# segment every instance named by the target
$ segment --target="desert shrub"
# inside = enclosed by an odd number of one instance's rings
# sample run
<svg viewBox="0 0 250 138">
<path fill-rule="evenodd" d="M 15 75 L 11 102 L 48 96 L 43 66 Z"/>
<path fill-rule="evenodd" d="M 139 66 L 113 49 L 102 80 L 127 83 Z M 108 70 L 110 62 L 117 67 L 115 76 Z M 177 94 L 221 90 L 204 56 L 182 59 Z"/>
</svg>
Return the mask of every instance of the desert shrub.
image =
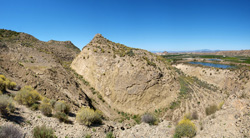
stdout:
<svg viewBox="0 0 250 138">
<path fill-rule="evenodd" d="M 55 117 L 61 122 L 68 122 L 69 121 L 68 118 L 67 114 L 66 114 L 62 112 L 55 112 L 57 113 L 53 116 Z"/>
<path fill-rule="evenodd" d="M 181 102 L 179 101 L 173 101 L 170 106 L 170 109 L 175 109 L 179 107 Z"/>
<path fill-rule="evenodd" d="M 10 113 L 10 112 L 14 112 L 15 108 L 15 107 L 13 103 L 12 98 L 6 95 L 0 95 L 0 111 L 2 115 L 6 115 Z"/>
<path fill-rule="evenodd" d="M 50 103 L 53 108 L 54 108 L 54 106 L 56 102 L 57 101 L 53 99 L 49 101 L 51 102 Z"/>
<path fill-rule="evenodd" d="M 116 138 L 114 137 L 112 132 L 109 132 L 107 133 L 105 138 Z"/>
<path fill-rule="evenodd" d="M 180 121 L 176 127 L 174 137 L 175 138 L 187 137 L 191 138 L 195 136 L 196 134 L 196 129 L 195 124 L 188 119 L 184 119 Z"/>
<path fill-rule="evenodd" d="M 86 138 L 90 138 L 93 137 L 89 134 L 88 134 L 84 137 Z"/>
<path fill-rule="evenodd" d="M 0 129 L 0 138 L 22 138 L 23 136 L 23 135 L 22 131 L 13 125 L 7 124 L 8 125 L 1 126 Z"/>
<path fill-rule="evenodd" d="M 184 115 L 184 119 L 187 119 L 192 120 L 192 118 L 191 113 L 187 113 Z"/>
<path fill-rule="evenodd" d="M 37 103 L 33 104 L 30 108 L 32 109 L 30 110 L 36 111 L 34 110 L 38 110 L 39 106 L 39 104 L 35 104 Z"/>
<path fill-rule="evenodd" d="M 44 115 L 47 116 L 51 116 L 52 114 L 52 107 L 49 103 L 43 102 L 42 103 L 39 107 L 39 108 Z"/>
<path fill-rule="evenodd" d="M 217 105 L 213 104 L 215 105 L 211 105 L 208 107 L 206 107 L 206 115 L 210 115 L 216 112 L 218 109 Z"/>
<path fill-rule="evenodd" d="M 7 78 L 3 75 L 0 75 L 0 78 L 5 81 L 6 79 Z"/>
<path fill-rule="evenodd" d="M 155 116 L 151 114 L 147 113 L 145 114 L 141 117 L 141 121 L 147 123 L 151 125 L 155 125 L 157 120 Z"/>
<path fill-rule="evenodd" d="M 26 86 L 23 88 L 16 94 L 15 99 L 17 101 L 22 104 L 30 106 L 32 105 L 41 99 L 41 95 L 35 90 L 30 86 Z"/>
<path fill-rule="evenodd" d="M 6 78 L 4 82 L 5 84 L 5 89 L 9 88 L 11 81 L 10 80 Z"/>
<path fill-rule="evenodd" d="M 46 128 L 46 126 L 42 125 L 44 126 L 38 126 L 33 129 L 33 137 L 36 138 L 57 138 L 55 134 L 54 135 L 54 130 L 50 128 Z"/>
<path fill-rule="evenodd" d="M 102 114 L 98 111 L 93 111 L 95 110 L 88 108 L 90 107 L 82 107 L 79 112 L 78 112 L 76 116 L 76 120 L 81 124 L 83 124 L 89 126 L 93 124 L 100 124 L 102 122 L 101 117 L 102 119 Z"/>
<path fill-rule="evenodd" d="M 5 84 L 4 78 L 3 80 L 0 76 L 0 91 L 4 91 L 6 87 L 6 82 Z"/>
<path fill-rule="evenodd" d="M 42 103 L 49 103 L 50 105 L 50 99 L 46 98 L 47 97 L 42 97 Z"/>
<path fill-rule="evenodd" d="M 57 101 L 54 106 L 54 109 L 58 112 L 62 112 L 66 114 L 68 114 L 70 111 L 70 106 L 64 101 Z"/>
<path fill-rule="evenodd" d="M 17 84 L 14 82 L 10 82 L 8 86 L 8 89 L 13 90 L 16 86 Z"/>
<path fill-rule="evenodd" d="M 196 111 L 195 110 L 192 114 L 192 119 L 197 120 L 199 116 L 198 117 L 198 112 Z"/>
</svg>

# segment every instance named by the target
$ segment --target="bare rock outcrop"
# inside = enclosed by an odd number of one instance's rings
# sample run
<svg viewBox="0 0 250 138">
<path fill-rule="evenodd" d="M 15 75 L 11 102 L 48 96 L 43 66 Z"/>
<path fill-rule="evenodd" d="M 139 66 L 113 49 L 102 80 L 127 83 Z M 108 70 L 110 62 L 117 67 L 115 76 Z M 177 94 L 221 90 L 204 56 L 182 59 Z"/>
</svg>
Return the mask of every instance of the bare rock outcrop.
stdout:
<svg viewBox="0 0 250 138">
<path fill-rule="evenodd" d="M 128 47 L 122 44 L 112 42 L 105 38 L 101 34 L 97 34 L 90 43 L 85 46 L 80 53 L 74 60 L 71 65 L 71 68 L 84 77 L 95 89 L 99 91 L 102 96 L 111 106 L 121 111 L 132 113 L 141 113 L 166 106 L 177 96 L 177 92 L 179 89 L 179 84 L 175 82 L 176 73 L 170 65 L 161 57 L 155 55 L 145 50 L 137 49 Z"/>
</svg>

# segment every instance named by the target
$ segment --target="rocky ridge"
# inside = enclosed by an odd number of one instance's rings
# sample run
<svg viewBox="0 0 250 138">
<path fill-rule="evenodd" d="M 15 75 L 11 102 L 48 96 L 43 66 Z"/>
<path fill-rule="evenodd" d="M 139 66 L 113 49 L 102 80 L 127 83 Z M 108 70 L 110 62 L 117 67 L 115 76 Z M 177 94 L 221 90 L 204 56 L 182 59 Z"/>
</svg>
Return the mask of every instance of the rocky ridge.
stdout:
<svg viewBox="0 0 250 138">
<path fill-rule="evenodd" d="M 71 65 L 71 68 L 75 70 L 79 74 L 83 76 L 90 84 L 93 87 L 99 92 L 107 103 L 119 111 L 136 114 L 141 114 L 145 112 L 168 106 L 171 101 L 177 96 L 176 92 L 180 89 L 178 83 L 175 83 L 177 75 L 172 67 L 163 59 L 145 50 L 131 48 L 121 44 L 112 42 L 101 35 L 97 34 L 90 43 L 85 46 L 80 53 L 74 60 Z"/>
</svg>

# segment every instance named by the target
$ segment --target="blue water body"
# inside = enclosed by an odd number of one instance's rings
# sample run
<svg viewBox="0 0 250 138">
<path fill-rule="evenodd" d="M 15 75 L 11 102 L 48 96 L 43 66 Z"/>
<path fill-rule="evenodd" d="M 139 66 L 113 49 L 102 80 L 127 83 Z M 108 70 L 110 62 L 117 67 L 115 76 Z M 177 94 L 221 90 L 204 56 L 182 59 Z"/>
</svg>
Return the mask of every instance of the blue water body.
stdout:
<svg viewBox="0 0 250 138">
<path fill-rule="evenodd" d="M 191 64 L 199 64 L 205 66 L 213 67 L 218 68 L 225 68 L 223 69 L 229 68 L 233 68 L 234 66 L 227 65 L 223 64 L 215 64 L 211 63 L 199 62 L 188 62 Z"/>
</svg>

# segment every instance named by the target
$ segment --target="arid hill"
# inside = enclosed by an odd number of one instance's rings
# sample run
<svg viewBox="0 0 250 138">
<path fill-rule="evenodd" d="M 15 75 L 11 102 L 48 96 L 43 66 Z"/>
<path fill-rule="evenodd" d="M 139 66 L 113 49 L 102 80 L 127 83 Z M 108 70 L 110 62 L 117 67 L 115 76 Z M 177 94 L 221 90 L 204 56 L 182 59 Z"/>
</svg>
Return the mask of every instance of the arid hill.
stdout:
<svg viewBox="0 0 250 138">
<path fill-rule="evenodd" d="M 56 41 L 52 40 L 48 42 L 43 42 L 28 34 L 24 33 L 20 33 L 8 30 L 0 29 L 0 72 L 13 80 L 22 86 L 26 85 L 30 85 L 38 91 L 49 98 L 58 100 L 60 99 L 65 100 L 71 103 L 73 107 L 79 107 L 82 105 L 90 105 L 89 100 L 82 89 L 79 86 L 79 84 L 73 73 L 70 70 L 69 66 L 80 50 L 76 47 L 69 41 Z"/>
<path fill-rule="evenodd" d="M 8 100 L 15 105 L 15 112 L 9 112 L 9 114 L 4 114 L 3 110 L 0 110 L 0 125 L 1 127 L 9 123 L 18 128 L 27 137 L 33 137 L 33 131 L 34 127 L 44 125 L 54 129 L 56 137 L 93 137 L 102 138 L 111 134 L 119 138 L 149 137 L 180 138 L 180 133 L 184 133 L 186 128 L 193 131 L 192 136 L 199 138 L 243 137 L 250 138 L 250 92 L 250 72 L 248 66 L 241 66 L 231 69 L 223 69 L 183 63 L 169 64 L 169 60 L 151 53 L 145 50 L 132 48 L 111 41 L 98 34 L 81 51 L 69 41 L 57 41 L 53 40 L 46 42 L 41 41 L 28 34 L 15 32 L 8 30 L 0 29 L 0 76 L 1 87 L 0 97 L 3 99 L 7 97 L 11 99 L 20 93 L 19 87 L 9 89 L 7 86 L 7 79 L 15 82 L 21 87 L 29 85 L 39 92 L 44 100 L 36 101 L 31 107 L 21 103 L 17 100 Z M 58 111 L 53 107 L 51 116 L 45 114 L 41 107 L 46 101 L 50 102 L 54 100 L 65 100 L 73 110 L 63 117 L 68 117 L 67 121 L 60 120 L 61 116 L 57 116 Z M 100 124 L 89 125 L 83 124 L 77 120 L 78 113 L 80 107 L 84 107 L 88 109 L 85 113 L 91 119 L 94 117 L 101 119 Z M 180 131 L 176 131 L 180 125 L 179 121 L 187 124 L 180 127 Z M 52 103 L 45 103 L 48 107 L 52 108 Z M 37 110 L 33 109 L 33 105 L 37 105 Z M 94 115 L 94 112 L 98 112 L 98 116 Z M 6 104 L 2 101 L 1 106 Z M 190 133 L 183 135 L 187 137 Z M 6 76 L 5 80 L 2 76 Z"/>
<path fill-rule="evenodd" d="M 90 43 L 86 45 L 72 63 L 71 66 L 76 72 L 84 77 L 90 84 L 93 87 L 98 91 L 107 103 L 119 111 L 135 114 L 141 114 L 145 112 L 168 106 L 177 96 L 177 92 L 179 91 L 179 85 L 176 81 L 177 74 L 170 64 L 161 57 L 153 54 L 145 50 L 131 48 L 119 43 L 115 43 L 105 38 L 101 34 L 97 34 Z"/>
</svg>

